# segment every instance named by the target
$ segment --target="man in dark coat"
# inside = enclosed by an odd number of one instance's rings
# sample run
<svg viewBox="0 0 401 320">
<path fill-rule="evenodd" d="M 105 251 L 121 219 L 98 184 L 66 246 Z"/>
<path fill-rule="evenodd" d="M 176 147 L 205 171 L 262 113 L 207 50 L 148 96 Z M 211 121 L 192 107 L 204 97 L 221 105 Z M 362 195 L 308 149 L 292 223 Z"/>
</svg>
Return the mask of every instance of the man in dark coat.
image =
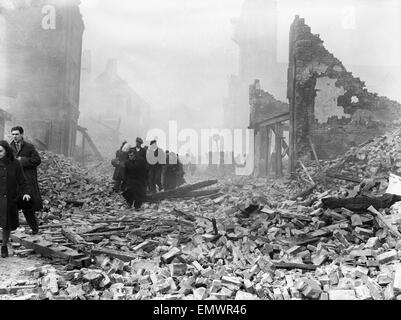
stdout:
<svg viewBox="0 0 401 320">
<path fill-rule="evenodd" d="M 128 159 L 128 152 L 125 152 L 124 148 L 127 144 L 126 140 L 122 145 L 120 149 L 116 152 L 116 157 L 112 162 L 112 163 L 115 168 L 113 176 L 114 184 L 114 188 L 113 188 L 115 192 L 120 192 L 120 191 L 125 189 L 124 165 L 124 164 Z"/>
<path fill-rule="evenodd" d="M 30 201 L 29 188 L 23 173 L 23 170 L 19 162 L 14 159 L 13 152 L 9 145 L 6 141 L 0 141 L 0 227 L 3 229 L 1 254 L 3 258 L 8 257 L 8 250 L 7 246 L 11 232 L 19 228 L 18 209 L 17 203 L 22 200 Z"/>
<path fill-rule="evenodd" d="M 133 148 L 128 154 L 129 160 L 125 164 L 126 188 L 122 195 L 126 200 L 130 209 L 134 205 L 136 211 L 139 211 L 142 205 L 146 200 L 146 191 L 148 175 L 146 160 L 145 158 L 138 156 L 138 155 Z"/>
<path fill-rule="evenodd" d="M 164 151 L 157 146 L 157 140 L 151 141 L 147 156 L 147 160 L 149 167 L 149 191 L 152 193 L 156 193 L 156 186 L 158 187 L 160 192 L 163 189 L 161 180 L 162 178 L 162 167 L 166 162 Z"/>
<path fill-rule="evenodd" d="M 32 209 L 26 210 L 28 209 L 23 210 L 26 221 L 32 230 L 33 234 L 39 234 L 39 225 L 35 213 L 43 209 L 43 203 L 40 192 L 37 177 L 37 168 L 41 163 L 41 158 L 33 145 L 24 141 L 24 129 L 21 127 L 14 127 L 11 131 L 13 138 L 11 145 L 16 159 L 19 161 L 23 169 L 26 180 L 31 191 L 32 201 Z"/>
<path fill-rule="evenodd" d="M 144 144 L 143 139 L 138 137 L 136 140 L 136 145 L 134 149 L 133 149 L 137 157 L 141 157 L 146 160 L 147 150 L 146 148 L 142 148 L 143 142 Z"/>
</svg>

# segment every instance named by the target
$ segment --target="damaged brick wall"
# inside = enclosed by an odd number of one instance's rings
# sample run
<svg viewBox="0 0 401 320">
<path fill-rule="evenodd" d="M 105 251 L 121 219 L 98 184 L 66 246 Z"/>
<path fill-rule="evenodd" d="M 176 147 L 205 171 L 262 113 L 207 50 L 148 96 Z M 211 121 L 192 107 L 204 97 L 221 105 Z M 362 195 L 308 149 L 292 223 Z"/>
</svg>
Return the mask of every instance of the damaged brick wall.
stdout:
<svg viewBox="0 0 401 320">
<path fill-rule="evenodd" d="M 82 42 L 84 27 L 78 0 L 68 1 L 48 0 L 24 1 L 10 0 L 11 7 L 0 12 L 4 23 L 4 43 L 0 43 L 0 54 L 3 58 L 6 68 L 3 78 L 7 88 L 13 88 L 14 96 L 10 106 L 17 123 L 22 125 L 32 142 L 38 142 L 46 146 L 48 150 L 69 156 L 73 155 L 75 146 L 76 132 L 79 115 L 80 81 Z M 55 25 L 48 28 L 43 27 L 46 15 L 42 10 L 47 4 L 55 7 Z"/>
<path fill-rule="evenodd" d="M 282 102 L 276 99 L 268 92 L 262 90 L 261 85 L 259 80 L 255 80 L 254 84 L 250 86 L 249 91 L 249 103 L 251 107 L 251 116 L 250 121 L 251 125 L 273 117 L 278 115 L 289 111 L 289 107 L 287 103 Z"/>
<path fill-rule="evenodd" d="M 254 176 L 265 176 L 274 171 L 275 169 L 275 162 L 272 156 L 269 163 L 268 157 L 268 153 L 272 154 L 274 142 L 271 141 L 272 135 L 270 131 L 267 127 L 263 125 L 263 121 L 264 121 L 289 112 L 289 108 L 288 104 L 275 99 L 274 96 L 267 92 L 263 91 L 259 80 L 255 80 L 254 84 L 249 87 L 249 103 L 251 108 L 250 113 L 250 127 L 255 130 L 255 167 Z"/>
<path fill-rule="evenodd" d="M 352 146 L 357 145 L 376 135 L 384 133 L 386 129 L 395 119 L 399 119 L 401 115 L 401 105 L 385 97 L 381 97 L 367 90 L 364 82 L 347 71 L 342 62 L 327 50 L 319 36 L 311 33 L 311 28 L 297 15 L 290 29 L 290 53 L 288 75 L 288 90 L 287 95 L 290 102 L 290 112 L 294 121 L 294 130 L 293 134 L 295 153 L 297 158 L 306 156 L 310 157 L 309 135 L 316 146 L 319 158 L 333 158 L 343 153 Z"/>
</svg>

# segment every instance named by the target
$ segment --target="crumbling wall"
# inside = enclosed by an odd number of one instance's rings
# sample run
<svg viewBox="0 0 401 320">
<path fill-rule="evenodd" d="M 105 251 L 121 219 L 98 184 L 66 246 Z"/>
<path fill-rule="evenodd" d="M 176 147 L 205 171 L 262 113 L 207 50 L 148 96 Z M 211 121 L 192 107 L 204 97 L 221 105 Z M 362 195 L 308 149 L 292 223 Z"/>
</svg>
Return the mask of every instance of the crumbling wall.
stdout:
<svg viewBox="0 0 401 320">
<path fill-rule="evenodd" d="M 342 62 L 333 55 L 323 46 L 323 42 L 318 35 L 312 34 L 310 27 L 297 15 L 290 29 L 290 54 L 288 76 L 288 91 L 287 95 L 291 106 L 290 111 L 294 120 L 294 143 L 296 157 L 310 156 L 310 149 L 309 136 L 314 141 L 319 157 L 324 158 L 331 158 L 339 155 L 354 145 L 358 145 L 371 137 L 384 133 L 386 129 L 393 121 L 401 117 L 401 105 L 385 97 L 381 97 L 367 90 L 364 82 L 347 71 Z"/>
<path fill-rule="evenodd" d="M 249 91 L 249 103 L 251 107 L 250 118 L 250 122 L 251 126 L 255 124 L 264 120 L 269 119 L 278 115 L 288 112 L 289 108 L 288 104 L 278 100 L 272 95 L 268 92 L 262 90 L 261 85 L 259 80 L 255 80 L 254 84 L 250 86 Z"/>
<path fill-rule="evenodd" d="M 272 166 L 272 163 L 268 163 L 268 153 L 272 154 L 272 149 L 274 142 L 270 143 L 269 139 L 271 139 L 269 132 L 266 126 L 260 125 L 263 121 L 289 112 L 289 105 L 276 99 L 270 93 L 263 91 L 259 80 L 255 80 L 254 84 L 249 87 L 249 102 L 251 110 L 250 111 L 250 127 L 255 130 L 255 167 L 254 176 L 266 176 L 268 173 L 268 166 Z"/>
</svg>

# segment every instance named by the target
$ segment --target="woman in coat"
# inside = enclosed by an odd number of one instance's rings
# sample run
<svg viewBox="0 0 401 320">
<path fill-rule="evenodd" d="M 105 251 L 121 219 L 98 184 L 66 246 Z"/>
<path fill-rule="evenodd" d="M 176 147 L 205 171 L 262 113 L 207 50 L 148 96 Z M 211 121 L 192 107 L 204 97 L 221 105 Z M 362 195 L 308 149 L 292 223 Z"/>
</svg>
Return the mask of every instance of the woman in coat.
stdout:
<svg viewBox="0 0 401 320">
<path fill-rule="evenodd" d="M 124 173 L 126 180 L 126 190 L 123 195 L 127 202 L 129 207 L 133 207 L 131 206 L 134 205 L 136 211 L 139 211 L 142 205 L 146 200 L 146 194 L 148 174 L 148 169 L 146 159 L 136 154 L 134 149 L 131 149 L 128 154 L 129 159 L 125 162 Z"/>
<path fill-rule="evenodd" d="M 1 256 L 4 258 L 8 257 L 8 243 L 11 232 L 15 230 L 19 227 L 19 219 L 17 201 L 21 195 L 24 201 L 30 201 L 29 188 L 23 172 L 23 170 L 20 164 L 14 157 L 13 151 L 6 141 L 0 141 L 0 227 L 2 228 L 3 240 L 2 238 Z"/>
</svg>

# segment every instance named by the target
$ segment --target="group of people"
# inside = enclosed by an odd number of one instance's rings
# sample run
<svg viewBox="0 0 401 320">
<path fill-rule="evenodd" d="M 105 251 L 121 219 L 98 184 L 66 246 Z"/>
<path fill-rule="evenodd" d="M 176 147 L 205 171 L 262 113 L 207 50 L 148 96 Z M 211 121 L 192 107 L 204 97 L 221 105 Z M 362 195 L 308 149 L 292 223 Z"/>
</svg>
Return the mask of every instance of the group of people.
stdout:
<svg viewBox="0 0 401 320">
<path fill-rule="evenodd" d="M 12 128 L 11 132 L 13 139 L 10 144 L 6 141 L 0 141 L 0 226 L 2 229 L 2 236 L 1 255 L 4 259 L 8 257 L 8 244 L 11 232 L 19 228 L 19 210 L 22 210 L 28 224 L 32 230 L 32 234 L 35 235 L 39 233 L 39 225 L 36 216 L 36 212 L 43 209 L 43 204 L 39 188 L 37 176 L 37 167 L 41 164 L 41 160 L 40 156 L 33 145 L 24 140 L 24 129 L 20 126 Z"/>
<path fill-rule="evenodd" d="M 139 211 L 146 199 L 147 193 L 153 194 L 159 191 L 165 190 L 166 191 L 174 189 L 185 183 L 183 166 L 179 159 L 179 156 L 172 152 L 162 150 L 157 144 L 156 140 L 152 140 L 149 147 L 142 147 L 144 143 L 143 139 L 137 137 L 135 147 L 131 147 L 131 145 L 125 141 L 116 153 L 116 158 L 112 160 L 112 164 L 115 168 L 113 176 L 115 192 L 121 192 L 127 203 L 130 208 L 134 206 L 135 210 Z"/>
</svg>

